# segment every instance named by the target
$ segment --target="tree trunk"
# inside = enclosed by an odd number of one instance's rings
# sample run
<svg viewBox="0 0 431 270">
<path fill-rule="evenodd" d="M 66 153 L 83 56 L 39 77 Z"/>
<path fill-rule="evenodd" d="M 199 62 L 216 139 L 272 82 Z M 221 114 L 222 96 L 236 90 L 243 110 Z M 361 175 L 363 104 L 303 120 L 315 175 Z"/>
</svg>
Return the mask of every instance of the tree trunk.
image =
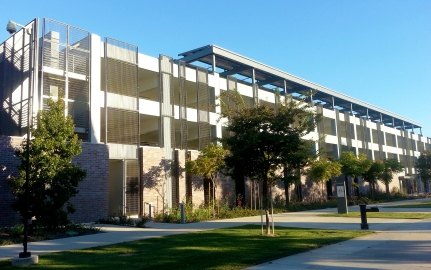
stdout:
<svg viewBox="0 0 431 270">
<path fill-rule="evenodd" d="M 375 197 L 377 192 L 377 188 L 376 184 L 378 183 L 374 182 L 373 183 L 373 196 Z"/>
<path fill-rule="evenodd" d="M 235 194 L 237 199 L 236 202 L 236 206 L 245 206 L 246 201 L 245 200 L 245 183 L 244 176 L 242 172 L 238 172 L 238 170 L 234 170 L 235 190 L 236 194 Z"/>
<path fill-rule="evenodd" d="M 290 204 L 290 183 L 289 185 L 288 181 L 284 181 L 285 198 L 285 207 L 288 208 Z"/>
<path fill-rule="evenodd" d="M 216 195 L 216 191 L 215 180 L 212 180 L 212 192 L 213 196 L 212 194 L 213 199 L 212 197 L 213 205 L 213 216 L 215 217 L 216 215 L 215 211 Z"/>
<path fill-rule="evenodd" d="M 358 198 L 360 197 L 359 190 L 359 181 L 358 177 L 355 176 L 354 180 L 355 186 L 355 196 L 359 197 Z"/>
<path fill-rule="evenodd" d="M 386 193 L 388 197 L 390 194 L 389 187 L 389 183 L 385 183 Z"/>
<path fill-rule="evenodd" d="M 345 175 L 345 184 L 346 188 L 345 186 L 346 190 L 346 193 L 347 197 L 350 197 L 350 193 L 351 193 L 349 188 L 348 181 L 348 177 L 349 176 Z"/>
<path fill-rule="evenodd" d="M 302 190 L 302 186 L 301 182 L 297 182 L 297 184 L 295 185 L 297 197 L 299 202 L 302 202 L 303 201 Z"/>
<path fill-rule="evenodd" d="M 331 199 L 332 195 L 333 197 L 332 184 L 332 179 L 330 179 L 326 182 L 327 198 L 327 199 Z"/>
<path fill-rule="evenodd" d="M 322 180 L 321 185 L 321 191 L 322 195 L 321 193 L 322 202 L 325 201 L 325 197 L 326 197 L 324 193 L 324 183 Z"/>
<path fill-rule="evenodd" d="M 300 168 L 297 168 L 296 170 L 296 174 L 298 186 L 298 197 L 300 202 L 304 201 L 303 200 L 302 184 L 301 179 L 301 172 Z"/>
<path fill-rule="evenodd" d="M 268 187 L 268 180 L 264 178 L 262 186 L 262 191 L 263 207 L 265 211 L 265 222 L 266 226 L 265 231 L 266 231 L 266 235 L 269 235 L 270 233 L 270 226 L 269 211 L 270 207 L 269 206 Z"/>
</svg>

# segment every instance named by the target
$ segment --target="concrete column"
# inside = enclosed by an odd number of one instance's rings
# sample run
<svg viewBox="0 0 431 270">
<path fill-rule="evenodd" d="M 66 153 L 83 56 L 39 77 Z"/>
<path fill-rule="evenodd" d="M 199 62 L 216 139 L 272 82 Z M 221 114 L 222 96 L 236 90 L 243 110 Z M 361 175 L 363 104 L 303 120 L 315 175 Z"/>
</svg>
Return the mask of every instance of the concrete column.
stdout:
<svg viewBox="0 0 431 270">
<path fill-rule="evenodd" d="M 163 132 L 162 131 L 163 136 L 162 140 L 164 149 L 165 150 L 164 157 L 167 161 L 173 161 L 173 150 L 171 129 L 173 124 L 173 113 L 171 97 L 171 91 L 172 64 L 171 58 L 161 55 L 159 59 L 160 63 L 160 75 L 162 96 L 161 109 L 162 126 Z M 165 195 L 166 201 L 162 203 L 166 203 L 168 208 L 172 208 L 172 176 L 170 171 L 165 171 Z"/>
<path fill-rule="evenodd" d="M 101 119 L 101 109 L 102 105 L 101 103 L 102 99 L 101 84 L 100 80 L 101 76 L 101 40 L 99 36 L 91 33 L 90 50 L 90 77 L 89 75 L 90 83 L 90 135 L 90 143 L 101 143 L 101 135 L 100 131 L 101 129 L 100 125 Z"/>
</svg>

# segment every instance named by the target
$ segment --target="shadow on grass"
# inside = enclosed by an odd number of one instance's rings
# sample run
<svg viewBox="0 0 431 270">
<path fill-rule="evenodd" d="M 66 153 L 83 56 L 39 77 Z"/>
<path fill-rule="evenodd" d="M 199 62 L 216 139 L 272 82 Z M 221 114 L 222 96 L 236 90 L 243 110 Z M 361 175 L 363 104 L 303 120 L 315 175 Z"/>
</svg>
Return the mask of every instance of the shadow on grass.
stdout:
<svg viewBox="0 0 431 270">
<path fill-rule="evenodd" d="M 346 240 L 366 234 L 365 232 L 291 228 L 277 227 L 275 236 L 260 236 L 260 226 L 252 225 L 238 227 L 156 238 L 97 248 L 65 252 L 41 256 L 39 265 L 30 268 L 33 269 L 123 269 L 239 269 L 327 245 Z M 0 264 L 1 268 L 8 269 L 5 264 Z"/>
</svg>

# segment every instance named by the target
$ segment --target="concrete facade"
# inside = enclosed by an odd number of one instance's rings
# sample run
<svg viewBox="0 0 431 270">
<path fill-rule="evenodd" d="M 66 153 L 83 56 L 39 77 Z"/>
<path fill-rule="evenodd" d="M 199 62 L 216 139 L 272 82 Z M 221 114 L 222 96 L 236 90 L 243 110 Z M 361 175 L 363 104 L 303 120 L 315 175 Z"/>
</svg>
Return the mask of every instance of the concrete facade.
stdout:
<svg viewBox="0 0 431 270">
<path fill-rule="evenodd" d="M 63 23 L 48 19 L 36 19 L 25 27 L 33 29 L 31 36 L 21 29 L 0 45 L 0 102 L 3 106 L 0 112 L 1 157 L 0 194 L 5 194 L 0 204 L 9 204 L 11 200 L 6 182 L 17 164 L 10 146 L 15 144 L 16 136 L 24 136 L 27 125 L 26 116 L 35 117 L 48 98 L 58 98 L 61 93 L 66 101 L 66 113 L 74 118 L 77 133 L 84 141 L 82 154 L 76 160 L 87 172 L 87 179 L 81 184 L 79 195 L 73 199 L 78 211 L 72 216 L 75 221 L 88 221 L 115 214 L 138 215 L 149 211 L 150 203 L 154 212 L 175 206 L 180 202 L 191 202 L 197 207 L 205 202 L 202 179 L 186 175 L 184 171 L 186 158 L 195 159 L 204 146 L 225 136 L 226 119 L 220 119 L 221 109 L 217 98 L 224 91 L 237 91 L 249 106 L 260 104 L 273 105 L 287 97 L 298 98 L 304 90 L 311 93 L 308 102 L 312 102 L 317 113 L 322 114 L 324 120 L 305 138 L 315 141 L 316 147 L 337 160 L 343 151 L 366 154 L 370 160 L 398 159 L 405 167 L 405 171 L 395 177 L 390 188 L 400 190 L 406 193 L 423 192 L 421 181 L 416 177 L 415 161 L 422 151 L 431 149 L 431 139 L 421 135 L 419 123 L 271 67 L 214 45 L 210 45 L 180 54 L 181 58 L 177 59 L 162 55 L 154 57 L 139 53 L 138 46 L 100 36 Z M 217 197 L 233 204 L 236 196 L 233 180 L 221 176 L 216 185 Z M 316 200 L 321 197 L 322 189 L 303 178 L 302 184 L 305 200 Z M 245 198 L 252 201 L 251 190 L 256 186 L 247 180 Z M 284 189 L 275 187 L 274 196 L 284 198 Z M 360 181 L 361 190 L 366 190 L 366 184 Z M 6 217 L 14 214 L 8 210 Z M 351 178 L 348 188 L 352 188 Z M 21 53 L 28 50 L 32 53 Z"/>
</svg>

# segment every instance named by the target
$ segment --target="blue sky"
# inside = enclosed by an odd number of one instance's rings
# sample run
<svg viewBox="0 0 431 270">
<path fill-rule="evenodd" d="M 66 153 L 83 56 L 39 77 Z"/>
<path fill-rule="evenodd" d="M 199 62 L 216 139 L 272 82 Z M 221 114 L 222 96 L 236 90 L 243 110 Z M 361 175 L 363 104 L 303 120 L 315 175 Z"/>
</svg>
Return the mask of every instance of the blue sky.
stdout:
<svg viewBox="0 0 431 270">
<path fill-rule="evenodd" d="M 224 0 L 216 1 L 188 0 L 130 1 L 88 0 L 63 1 L 23 0 L 21 1 L 3 1 L 0 21 L 5 27 L 9 18 L 23 24 L 36 17 L 47 17 L 73 25 L 105 37 L 111 37 L 137 45 L 140 52 L 154 56 L 160 53 L 177 58 L 179 53 L 208 44 L 215 44 L 266 64 L 398 114 L 422 123 L 424 136 L 431 137 L 431 0 L 324 0 L 268 0 L 264 1 L 250 0 Z M 0 31 L 0 41 L 5 40 L 8 35 L 6 31 Z"/>
</svg>

